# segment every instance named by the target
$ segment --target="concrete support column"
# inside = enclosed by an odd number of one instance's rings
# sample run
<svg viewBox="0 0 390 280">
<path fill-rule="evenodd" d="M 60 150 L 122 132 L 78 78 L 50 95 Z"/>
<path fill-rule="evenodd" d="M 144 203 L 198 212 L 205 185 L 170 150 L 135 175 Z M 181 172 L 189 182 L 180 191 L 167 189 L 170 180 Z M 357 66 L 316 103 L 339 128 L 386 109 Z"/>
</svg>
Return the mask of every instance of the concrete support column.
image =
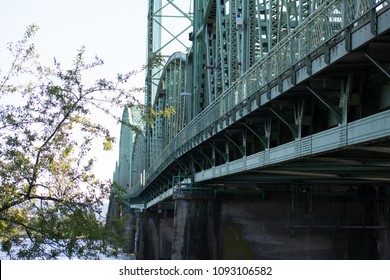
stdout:
<svg viewBox="0 0 390 280">
<path fill-rule="evenodd" d="M 172 236 L 173 228 L 173 210 L 163 210 L 159 218 L 159 259 L 171 259 L 172 253 L 172 246 L 173 234 Z"/>
<path fill-rule="evenodd" d="M 135 212 L 136 220 L 136 226 L 135 249 L 135 254 L 137 259 L 148 260 L 159 259 L 159 227 L 158 214 L 154 213 L 146 212 Z"/>
<path fill-rule="evenodd" d="M 213 225 L 215 221 L 213 207 L 213 195 L 209 192 L 197 192 L 182 191 L 174 193 L 173 197 L 175 201 L 175 206 L 173 228 L 172 259 L 212 259 L 216 258 L 216 239 L 215 228 Z M 208 217 L 210 212 L 212 217 Z"/>
<path fill-rule="evenodd" d="M 377 243 L 378 253 L 378 258 L 384 260 L 389 260 L 390 258 L 390 230 L 388 229 L 383 230 L 379 231 Z"/>
<path fill-rule="evenodd" d="M 382 203 L 379 204 L 378 223 L 379 227 L 380 225 L 384 229 L 378 230 L 377 243 L 378 254 L 378 258 L 384 260 L 390 260 L 390 220 L 389 216 L 390 200 L 390 187 L 387 187 L 387 190 L 381 194 Z"/>
<path fill-rule="evenodd" d="M 125 226 L 125 230 L 124 234 L 128 237 L 127 240 L 126 245 L 125 243 L 124 248 L 125 252 L 131 253 L 135 253 L 135 244 L 136 224 L 136 220 L 135 213 L 133 209 L 131 209 L 126 215 Z"/>
</svg>

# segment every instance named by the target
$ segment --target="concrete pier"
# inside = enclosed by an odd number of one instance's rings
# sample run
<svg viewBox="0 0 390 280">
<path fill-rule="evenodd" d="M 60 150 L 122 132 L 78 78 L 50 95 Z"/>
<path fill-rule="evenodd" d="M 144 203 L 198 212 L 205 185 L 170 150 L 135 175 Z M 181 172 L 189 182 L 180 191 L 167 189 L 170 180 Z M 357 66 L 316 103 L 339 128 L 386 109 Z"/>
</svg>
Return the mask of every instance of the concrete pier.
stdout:
<svg viewBox="0 0 390 280">
<path fill-rule="evenodd" d="M 137 259 L 149 260 L 156 259 L 170 259 L 172 252 L 172 233 L 173 219 L 171 214 L 166 211 L 158 213 L 146 211 L 144 212 L 136 212 L 135 254 Z"/>
<path fill-rule="evenodd" d="M 211 212 L 208 207 L 212 207 L 213 201 L 212 193 L 206 192 L 190 192 L 184 191 L 175 193 L 173 197 L 175 204 L 173 231 L 173 236 L 172 259 L 209 259 L 215 257 L 215 249 L 213 249 L 213 240 L 215 239 L 212 225 L 215 221 L 214 217 L 208 217 Z"/>
</svg>

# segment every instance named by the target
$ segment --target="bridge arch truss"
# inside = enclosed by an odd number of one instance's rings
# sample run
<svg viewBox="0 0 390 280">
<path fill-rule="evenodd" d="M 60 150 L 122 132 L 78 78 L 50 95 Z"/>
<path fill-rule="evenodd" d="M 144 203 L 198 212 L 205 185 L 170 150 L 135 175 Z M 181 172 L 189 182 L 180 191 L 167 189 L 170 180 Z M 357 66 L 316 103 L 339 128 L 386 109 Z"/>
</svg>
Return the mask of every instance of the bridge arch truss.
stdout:
<svg viewBox="0 0 390 280">
<path fill-rule="evenodd" d="M 179 183 L 208 188 L 242 188 L 243 184 L 255 189 L 263 185 L 295 181 L 318 183 L 356 184 L 362 182 L 389 183 L 388 169 L 390 128 L 386 120 L 390 117 L 388 107 L 390 60 L 385 51 L 389 49 L 389 1 L 290 1 L 232 0 L 228 1 L 198 0 L 194 3 L 193 30 L 189 37 L 193 44 L 188 54 L 176 53 L 169 58 L 159 80 L 154 107 L 159 110 L 172 106 L 176 113 L 172 119 L 156 118 L 153 125 L 147 133 L 150 165 L 146 167 L 143 182 L 133 185 L 128 194 L 129 201 L 149 207 L 167 199 Z"/>
</svg>

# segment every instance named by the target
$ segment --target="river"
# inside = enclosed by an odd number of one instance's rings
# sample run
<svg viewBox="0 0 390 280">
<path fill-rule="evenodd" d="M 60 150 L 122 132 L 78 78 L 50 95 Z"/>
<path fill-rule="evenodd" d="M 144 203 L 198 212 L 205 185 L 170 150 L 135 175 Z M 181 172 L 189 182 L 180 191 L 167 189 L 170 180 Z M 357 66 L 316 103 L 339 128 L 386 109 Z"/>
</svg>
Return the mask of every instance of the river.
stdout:
<svg viewBox="0 0 390 280">
<path fill-rule="evenodd" d="M 126 254 L 122 253 L 123 254 L 120 254 L 116 257 L 110 257 L 103 255 L 105 254 L 100 254 L 99 257 L 100 260 L 128 260 L 133 259 L 135 258 L 131 255 Z M 10 258 L 11 257 L 7 256 L 6 252 L 0 250 L 0 260 L 9 260 Z M 68 260 L 68 258 L 63 254 L 62 254 L 57 257 L 58 260 Z M 72 260 L 77 260 L 77 258 L 73 258 Z"/>
</svg>

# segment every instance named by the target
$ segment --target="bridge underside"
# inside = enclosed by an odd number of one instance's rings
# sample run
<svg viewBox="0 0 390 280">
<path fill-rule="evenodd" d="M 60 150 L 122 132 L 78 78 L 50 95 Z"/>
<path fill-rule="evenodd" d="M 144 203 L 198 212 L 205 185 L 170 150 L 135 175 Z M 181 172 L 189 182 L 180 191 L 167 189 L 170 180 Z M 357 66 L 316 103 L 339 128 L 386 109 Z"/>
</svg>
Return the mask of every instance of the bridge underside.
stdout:
<svg viewBox="0 0 390 280">
<path fill-rule="evenodd" d="M 297 181 L 309 184 L 343 184 L 347 185 L 366 184 L 388 184 L 390 177 L 389 162 L 390 158 L 389 151 L 389 141 L 386 140 L 371 144 L 347 147 L 333 152 L 325 153 L 314 157 L 306 157 L 299 160 L 290 161 L 282 164 L 254 170 L 246 171 L 236 175 L 231 175 L 214 179 L 210 182 L 205 182 L 205 185 L 222 184 L 228 186 L 233 186 L 252 185 L 259 186 L 267 184 L 284 183 L 288 183 Z"/>
</svg>

